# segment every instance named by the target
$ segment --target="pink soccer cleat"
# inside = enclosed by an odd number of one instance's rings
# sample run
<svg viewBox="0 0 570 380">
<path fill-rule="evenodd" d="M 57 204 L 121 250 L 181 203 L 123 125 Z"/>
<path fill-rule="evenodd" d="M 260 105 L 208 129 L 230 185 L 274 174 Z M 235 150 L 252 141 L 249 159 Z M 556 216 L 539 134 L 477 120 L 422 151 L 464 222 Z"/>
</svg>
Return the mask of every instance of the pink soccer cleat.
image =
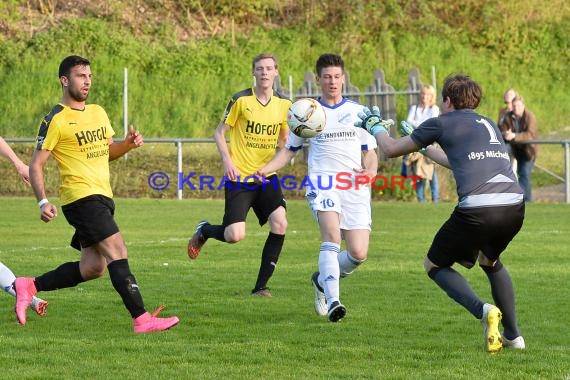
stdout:
<svg viewBox="0 0 570 380">
<path fill-rule="evenodd" d="M 160 318 L 156 317 L 164 308 L 164 306 L 160 306 L 156 311 L 151 314 L 146 312 L 137 318 L 133 319 L 134 331 L 136 334 L 157 332 L 167 330 L 179 323 L 179 320 L 176 316 L 164 318 Z"/>
<path fill-rule="evenodd" d="M 17 316 L 18 322 L 22 325 L 26 325 L 26 312 L 32 301 L 33 296 L 37 293 L 33 278 L 23 277 L 18 277 L 14 282 L 14 287 L 16 294 L 16 302 L 15 311 Z"/>
</svg>

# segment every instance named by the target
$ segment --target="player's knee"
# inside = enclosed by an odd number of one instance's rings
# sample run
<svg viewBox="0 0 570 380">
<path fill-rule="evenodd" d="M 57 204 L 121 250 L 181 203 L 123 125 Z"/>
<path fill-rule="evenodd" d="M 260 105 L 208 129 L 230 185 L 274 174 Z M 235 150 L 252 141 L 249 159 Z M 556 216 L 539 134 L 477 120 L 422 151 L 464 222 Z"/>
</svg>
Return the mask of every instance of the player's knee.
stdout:
<svg viewBox="0 0 570 380">
<path fill-rule="evenodd" d="M 426 273 L 429 277 L 433 279 L 433 276 L 441 269 L 436 265 L 427 257 L 426 257 L 424 261 L 424 269 Z"/>
<path fill-rule="evenodd" d="M 493 273 L 497 272 L 503 268 L 503 266 L 502 262 L 498 259 L 493 263 L 491 262 L 485 263 L 485 264 L 480 261 L 480 266 L 484 272 L 489 273 Z"/>
<path fill-rule="evenodd" d="M 125 245 L 124 244 L 116 251 L 118 252 L 117 255 L 116 260 L 121 259 L 128 259 L 128 251 Z"/>
<path fill-rule="evenodd" d="M 367 257 L 368 251 L 364 249 L 353 249 L 355 250 L 351 250 L 349 254 L 351 257 L 352 258 L 359 263 L 359 265 L 366 261 Z"/>
<path fill-rule="evenodd" d="M 288 226 L 288 222 L 284 217 L 282 220 L 274 221 L 271 224 L 271 230 L 274 234 L 283 235 L 285 234 Z"/>
<path fill-rule="evenodd" d="M 224 233 L 224 237 L 226 242 L 232 244 L 236 243 L 244 239 L 245 237 L 245 231 L 231 230 L 226 229 Z"/>
<path fill-rule="evenodd" d="M 497 264 L 495 263 L 499 260 L 492 260 L 485 256 L 482 251 L 479 251 L 477 260 L 478 260 L 480 266 L 485 266 L 492 267 Z"/>
<path fill-rule="evenodd" d="M 269 217 L 269 222 L 270 228 L 272 233 L 280 235 L 285 235 L 288 225 L 288 221 L 287 221 L 285 209 L 282 207 L 277 208 Z"/>
<path fill-rule="evenodd" d="M 245 222 L 237 222 L 226 226 L 224 230 L 224 238 L 225 242 L 232 244 L 240 241 L 245 238 L 246 234 Z"/>
</svg>

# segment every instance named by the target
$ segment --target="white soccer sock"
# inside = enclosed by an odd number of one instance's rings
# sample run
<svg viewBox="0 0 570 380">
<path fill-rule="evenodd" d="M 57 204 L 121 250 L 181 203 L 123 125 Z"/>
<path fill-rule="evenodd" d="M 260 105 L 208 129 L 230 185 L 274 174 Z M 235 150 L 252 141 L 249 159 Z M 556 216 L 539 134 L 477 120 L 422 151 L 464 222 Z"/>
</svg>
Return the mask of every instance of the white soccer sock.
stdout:
<svg viewBox="0 0 570 380">
<path fill-rule="evenodd" d="M 320 252 L 318 264 L 320 274 L 319 277 L 319 282 L 322 286 L 326 297 L 327 304 L 330 305 L 332 302 L 339 301 L 340 290 L 339 287 L 340 269 L 337 257 L 341 245 L 329 242 L 323 242 L 320 248 Z"/>
<path fill-rule="evenodd" d="M 0 263 L 0 286 L 3 290 L 9 294 L 10 294 L 15 297 L 16 295 L 12 285 L 16 278 L 13 272 L 6 266 L 1 262 Z"/>
<path fill-rule="evenodd" d="M 363 263 L 366 259 L 360 261 L 351 256 L 347 250 L 344 250 L 338 254 L 338 259 L 340 270 L 340 274 L 341 278 L 350 275 L 357 267 Z"/>
<path fill-rule="evenodd" d="M 16 278 L 13 272 L 6 266 L 0 261 L 0 287 L 7 293 L 16 298 L 16 294 L 14 289 L 13 284 Z M 31 309 L 35 309 L 36 305 L 40 300 L 40 299 L 34 296 L 30 305 Z"/>
</svg>

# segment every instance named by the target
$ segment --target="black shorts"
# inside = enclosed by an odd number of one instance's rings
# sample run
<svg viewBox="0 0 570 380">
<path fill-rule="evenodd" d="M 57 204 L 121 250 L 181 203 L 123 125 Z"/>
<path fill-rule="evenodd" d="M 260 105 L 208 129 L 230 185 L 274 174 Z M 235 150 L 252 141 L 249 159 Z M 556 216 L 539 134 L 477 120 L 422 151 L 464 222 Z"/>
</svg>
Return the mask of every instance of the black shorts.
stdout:
<svg viewBox="0 0 570 380">
<path fill-rule="evenodd" d="M 279 182 L 277 174 L 266 178 L 270 182 L 263 184 L 249 184 L 230 182 L 225 187 L 225 211 L 223 221 L 223 225 L 226 227 L 234 223 L 245 221 L 250 208 L 253 208 L 261 226 L 266 223 L 271 213 L 281 206 L 286 207 L 286 203 Z"/>
<path fill-rule="evenodd" d="M 435 236 L 427 256 L 437 267 L 449 267 L 456 262 L 470 269 L 476 262 L 480 251 L 490 260 L 495 261 L 506 248 L 510 242 L 522 227 L 525 213 L 525 206 L 523 202 L 516 205 L 510 206 L 462 209 L 456 207 L 450 217 L 443 225 Z"/>
<path fill-rule="evenodd" d="M 76 229 L 72 239 L 70 245 L 77 250 L 91 246 L 120 231 L 114 220 L 114 214 L 115 206 L 112 199 L 102 195 L 91 195 L 68 204 L 61 207 L 67 222 Z"/>
</svg>

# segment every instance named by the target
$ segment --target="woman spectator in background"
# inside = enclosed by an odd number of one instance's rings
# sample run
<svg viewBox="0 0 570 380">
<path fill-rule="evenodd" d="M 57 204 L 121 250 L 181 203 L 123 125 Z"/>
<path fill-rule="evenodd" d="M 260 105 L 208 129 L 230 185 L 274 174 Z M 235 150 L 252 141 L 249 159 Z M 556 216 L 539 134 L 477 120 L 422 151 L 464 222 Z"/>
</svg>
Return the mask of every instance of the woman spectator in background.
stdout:
<svg viewBox="0 0 570 380">
<path fill-rule="evenodd" d="M 430 184 L 432 202 L 437 203 L 439 200 L 438 178 L 435 169 L 435 165 L 432 160 L 418 152 L 414 152 L 404 157 L 404 162 L 407 168 L 407 175 L 413 175 L 422 177 L 416 181 L 416 194 L 418 202 L 425 202 L 425 185 L 428 180 Z M 424 85 L 421 90 L 419 104 L 410 107 L 406 121 L 416 129 L 421 123 L 430 118 L 437 117 L 440 113 L 439 107 L 435 104 L 436 100 L 435 90 L 433 86 L 429 85 Z"/>
</svg>

